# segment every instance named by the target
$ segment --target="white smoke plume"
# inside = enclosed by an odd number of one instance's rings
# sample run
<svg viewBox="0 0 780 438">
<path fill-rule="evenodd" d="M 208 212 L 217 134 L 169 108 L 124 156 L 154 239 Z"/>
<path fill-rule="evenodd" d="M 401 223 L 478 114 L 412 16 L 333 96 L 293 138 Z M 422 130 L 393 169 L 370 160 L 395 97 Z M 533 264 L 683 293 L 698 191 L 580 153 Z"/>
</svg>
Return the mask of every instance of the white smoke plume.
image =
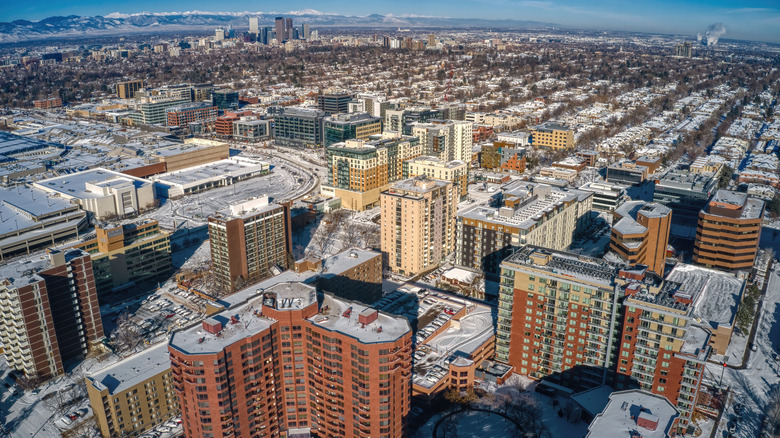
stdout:
<svg viewBox="0 0 780 438">
<path fill-rule="evenodd" d="M 697 40 L 703 44 L 710 46 L 714 45 L 718 42 L 719 38 L 723 36 L 726 32 L 726 28 L 722 23 L 718 22 L 708 26 L 707 30 L 704 34 L 700 33 L 697 33 Z"/>
</svg>

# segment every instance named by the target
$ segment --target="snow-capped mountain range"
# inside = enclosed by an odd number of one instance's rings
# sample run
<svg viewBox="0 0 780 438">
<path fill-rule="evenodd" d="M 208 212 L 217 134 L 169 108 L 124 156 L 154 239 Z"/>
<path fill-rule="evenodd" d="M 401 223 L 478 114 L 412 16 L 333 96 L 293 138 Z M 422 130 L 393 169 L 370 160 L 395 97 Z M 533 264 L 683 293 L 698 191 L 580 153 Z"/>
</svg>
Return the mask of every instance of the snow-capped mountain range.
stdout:
<svg viewBox="0 0 780 438">
<path fill-rule="evenodd" d="M 172 31 L 205 30 L 230 25 L 239 30 L 247 28 L 249 17 L 258 17 L 261 26 L 272 26 L 276 16 L 293 17 L 295 26 L 306 22 L 313 27 L 383 27 L 387 28 L 400 27 L 410 28 L 421 27 L 490 27 L 513 28 L 536 28 L 555 27 L 556 25 L 531 21 L 474 19 L 423 16 L 413 15 L 385 15 L 373 14 L 365 16 L 350 16 L 321 12 L 310 8 L 298 11 L 280 12 L 211 12 L 197 11 L 175 12 L 145 12 L 126 14 L 116 12 L 102 16 L 53 16 L 38 21 L 18 20 L 11 22 L 0 23 L 0 42 L 9 42 L 42 39 L 56 37 L 74 37 Z"/>
</svg>

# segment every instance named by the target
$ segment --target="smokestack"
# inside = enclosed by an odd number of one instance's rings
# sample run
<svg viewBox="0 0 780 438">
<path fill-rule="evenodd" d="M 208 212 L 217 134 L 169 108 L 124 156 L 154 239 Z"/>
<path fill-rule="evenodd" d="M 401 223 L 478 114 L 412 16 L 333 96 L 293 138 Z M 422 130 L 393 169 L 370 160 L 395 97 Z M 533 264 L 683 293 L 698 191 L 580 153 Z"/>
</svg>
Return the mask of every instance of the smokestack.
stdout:
<svg viewBox="0 0 780 438">
<path fill-rule="evenodd" d="M 711 46 L 717 44 L 718 40 L 726 33 L 726 27 L 721 23 L 720 22 L 709 25 L 706 32 L 702 36 L 701 32 L 697 34 L 697 40 L 703 44 L 707 46 Z"/>
</svg>

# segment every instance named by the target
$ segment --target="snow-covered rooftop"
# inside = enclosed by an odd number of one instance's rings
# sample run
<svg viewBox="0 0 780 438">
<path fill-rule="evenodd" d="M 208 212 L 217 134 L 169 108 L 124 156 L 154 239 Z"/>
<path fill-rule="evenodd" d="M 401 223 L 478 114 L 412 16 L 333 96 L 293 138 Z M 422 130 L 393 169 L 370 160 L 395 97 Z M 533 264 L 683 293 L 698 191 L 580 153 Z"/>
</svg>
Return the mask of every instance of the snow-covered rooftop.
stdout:
<svg viewBox="0 0 780 438">
<path fill-rule="evenodd" d="M 117 394 L 154 376 L 170 369 L 170 361 L 167 343 L 161 343 L 148 349 L 133 355 L 113 365 L 87 377 L 93 386 L 99 390 L 107 389 L 111 395 Z"/>
<path fill-rule="evenodd" d="M 733 322 L 741 297 L 745 282 L 730 274 L 706 268 L 681 263 L 676 265 L 667 277 L 666 280 L 682 284 L 681 291 L 693 296 L 694 310 L 694 316 L 701 319 L 703 323 L 715 328 L 722 325 L 730 326 Z"/>
<path fill-rule="evenodd" d="M 320 308 L 321 312 L 308 320 L 323 328 L 350 336 L 364 343 L 393 342 L 411 331 L 411 326 L 405 318 L 395 316 L 380 312 L 358 303 L 341 299 L 329 294 L 325 294 Z M 359 319 L 360 313 L 367 313 L 377 312 L 377 319 L 369 324 L 360 324 Z M 352 311 L 345 313 L 347 309 Z"/>
<path fill-rule="evenodd" d="M 667 438 L 675 419 L 679 414 L 676 408 L 664 397 L 640 390 L 626 390 L 612 393 L 609 398 L 609 402 L 603 412 L 596 416 L 589 426 L 587 438 L 629 438 L 633 432 L 644 438 Z"/>
</svg>

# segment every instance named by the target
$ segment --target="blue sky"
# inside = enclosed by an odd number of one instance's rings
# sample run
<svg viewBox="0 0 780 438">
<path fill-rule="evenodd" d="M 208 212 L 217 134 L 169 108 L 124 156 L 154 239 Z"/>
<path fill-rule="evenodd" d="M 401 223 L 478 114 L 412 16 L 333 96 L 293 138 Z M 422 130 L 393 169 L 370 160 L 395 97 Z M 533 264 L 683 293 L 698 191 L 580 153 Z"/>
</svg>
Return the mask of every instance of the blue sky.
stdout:
<svg viewBox="0 0 780 438">
<path fill-rule="evenodd" d="M 760 40 L 780 43 L 780 2 L 776 0 L 747 1 L 699 0 L 585 0 L 381 0 L 368 1 L 362 0 L 290 0 L 277 2 L 234 0 L 227 3 L 202 0 L 181 0 L 163 1 L 139 0 L 132 2 L 121 2 L 101 0 L 79 0 L 68 2 L 60 0 L 39 0 L 26 7 L 16 5 L 0 8 L 0 21 L 10 21 L 18 19 L 38 20 L 53 15 L 106 15 L 110 13 L 164 12 L 193 10 L 210 11 L 241 11 L 284 12 L 309 8 L 321 11 L 351 15 L 365 15 L 373 13 L 401 15 L 408 14 L 455 17 L 508 18 L 550 22 L 572 27 L 690 34 L 694 35 L 713 23 L 722 21 L 727 29 L 726 38 Z"/>
</svg>

